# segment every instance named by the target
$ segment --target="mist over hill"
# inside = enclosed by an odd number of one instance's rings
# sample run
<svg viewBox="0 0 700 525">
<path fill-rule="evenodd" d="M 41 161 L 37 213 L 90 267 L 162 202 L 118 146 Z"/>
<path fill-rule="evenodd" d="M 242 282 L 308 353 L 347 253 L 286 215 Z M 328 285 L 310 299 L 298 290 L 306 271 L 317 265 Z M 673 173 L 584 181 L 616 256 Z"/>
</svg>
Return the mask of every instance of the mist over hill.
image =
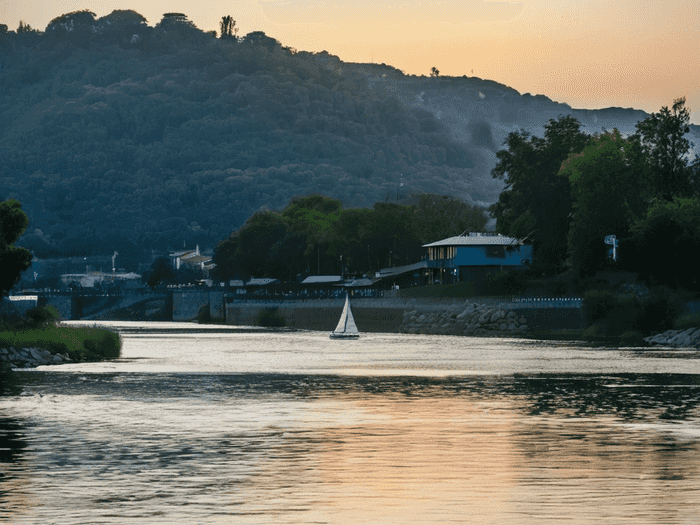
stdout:
<svg viewBox="0 0 700 525">
<path fill-rule="evenodd" d="M 292 197 L 318 192 L 341 200 L 345 206 L 367 207 L 378 201 L 397 201 L 411 193 L 430 192 L 458 197 L 472 203 L 489 204 L 497 200 L 502 184 L 491 177 L 496 153 L 508 132 L 524 128 L 537 135 L 550 118 L 573 113 L 590 132 L 614 126 L 627 133 L 647 114 L 632 109 L 575 110 L 541 96 L 522 95 L 504 85 L 475 78 L 410 77 L 387 65 L 345 63 L 327 53 L 298 52 L 257 31 L 242 38 L 219 38 L 196 28 L 183 14 L 170 13 L 152 28 L 134 11 L 117 11 L 98 19 L 87 11 L 59 16 L 42 32 L 25 28 L 12 32 L 0 24 L 0 198 L 18 198 L 32 221 L 22 243 L 41 256 L 138 251 L 197 243 L 209 246 L 228 235 L 262 206 L 280 210 Z M 696 125 L 690 133 L 700 136 Z"/>
</svg>

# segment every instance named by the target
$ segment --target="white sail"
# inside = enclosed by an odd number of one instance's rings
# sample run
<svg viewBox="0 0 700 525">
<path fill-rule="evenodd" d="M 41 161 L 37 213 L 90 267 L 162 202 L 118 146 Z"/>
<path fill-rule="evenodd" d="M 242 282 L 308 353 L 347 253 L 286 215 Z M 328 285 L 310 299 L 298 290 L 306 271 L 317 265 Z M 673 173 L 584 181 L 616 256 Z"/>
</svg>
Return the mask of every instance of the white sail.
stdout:
<svg viewBox="0 0 700 525">
<path fill-rule="evenodd" d="M 333 337 L 359 337 L 359 332 L 355 323 L 349 303 L 349 298 L 346 294 L 346 300 L 337 326 L 330 336 Z"/>
</svg>

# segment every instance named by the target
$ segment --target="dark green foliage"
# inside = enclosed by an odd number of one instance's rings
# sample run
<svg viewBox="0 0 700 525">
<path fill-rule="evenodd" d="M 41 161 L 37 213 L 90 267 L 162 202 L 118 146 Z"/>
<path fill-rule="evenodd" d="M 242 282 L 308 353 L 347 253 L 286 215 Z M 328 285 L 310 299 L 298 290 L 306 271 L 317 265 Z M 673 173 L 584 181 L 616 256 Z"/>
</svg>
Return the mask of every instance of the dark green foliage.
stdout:
<svg viewBox="0 0 700 525">
<path fill-rule="evenodd" d="M 147 278 L 147 283 L 149 287 L 153 288 L 153 287 L 175 283 L 177 278 L 177 274 L 167 257 L 157 257 L 151 265 L 150 272 Z"/>
<path fill-rule="evenodd" d="M 430 191 L 466 197 L 477 186 L 473 180 L 474 152 L 453 140 L 446 127 L 427 111 L 402 104 L 385 87 L 368 85 L 367 73 L 325 54 L 294 52 L 260 32 L 249 33 L 240 44 L 232 45 L 233 38 L 215 39 L 196 28 L 183 13 L 167 13 L 155 27 L 147 26 L 143 17 L 132 10 L 119 10 L 97 20 L 86 10 L 56 17 L 45 31 L 28 40 L 12 32 L 2 37 L 12 43 L 0 55 L 0 121 L 8 125 L 0 126 L 0 188 L 21 200 L 32 217 L 31 237 L 26 244 L 40 257 L 78 251 L 112 253 L 110 244 L 128 242 L 144 249 L 168 247 L 173 240 L 214 245 L 263 206 L 280 209 L 295 195 L 324 191 L 349 206 L 369 206 L 385 197 L 402 175 L 405 192 Z M 66 27 L 79 27 L 80 32 L 66 32 Z M 75 43 L 80 33 L 91 35 Z M 494 198 L 495 185 L 486 199 Z"/>
<path fill-rule="evenodd" d="M 370 209 L 342 209 L 341 201 L 320 195 L 293 198 L 281 213 L 265 210 L 255 214 L 238 230 L 217 246 L 214 256 L 217 278 L 226 279 L 256 277 L 273 277 L 283 280 L 295 280 L 297 276 L 313 274 L 353 275 L 371 273 L 389 265 L 398 266 L 417 262 L 423 254 L 422 244 L 446 237 L 457 235 L 466 230 L 478 231 L 482 229 L 486 221 L 483 209 L 469 205 L 458 199 L 433 195 L 410 195 L 406 205 L 383 202 L 377 203 Z"/>
<path fill-rule="evenodd" d="M 121 345 L 119 335 L 113 332 L 105 330 L 96 336 L 84 340 L 83 345 L 85 349 L 84 358 L 87 361 L 95 361 L 105 359 L 115 359 L 119 357 Z"/>
<path fill-rule="evenodd" d="M 0 298 L 6 295 L 20 279 L 21 275 L 31 264 L 32 255 L 28 250 L 14 245 L 24 232 L 28 224 L 28 218 L 21 208 L 21 204 L 15 200 L 7 200 L 0 203 Z"/>
<path fill-rule="evenodd" d="M 651 205 L 645 217 L 634 226 L 634 235 L 638 256 L 636 261 L 637 267 L 643 278 L 650 284 L 664 284 L 700 292 L 698 277 L 697 255 L 700 251 L 700 198 L 676 198 L 670 202 L 658 201 Z"/>
<path fill-rule="evenodd" d="M 236 21 L 232 19 L 231 15 L 223 16 L 220 22 L 220 38 L 222 39 L 235 40 L 239 29 L 234 25 L 236 25 Z"/>
<path fill-rule="evenodd" d="M 570 182 L 572 194 L 573 210 L 568 239 L 569 262 L 577 275 L 589 276 L 611 264 L 606 258 L 608 246 L 603 241 L 607 235 L 615 235 L 619 239 L 629 239 L 632 224 L 643 215 L 649 196 L 645 167 L 638 142 L 634 139 L 624 139 L 616 129 L 593 137 L 581 153 L 572 155 L 562 164 L 560 175 Z M 620 245 L 620 253 L 630 256 L 629 243 Z M 621 256 L 617 268 L 624 267 L 625 259 Z M 635 264 L 631 257 L 627 257 L 628 265 Z"/>
<path fill-rule="evenodd" d="M 584 315 L 588 326 L 599 325 L 601 335 L 617 336 L 627 331 L 633 331 L 646 333 L 663 331 L 672 327 L 674 321 L 681 313 L 683 309 L 683 302 L 679 296 L 667 288 L 659 287 L 651 290 L 649 294 L 640 298 L 633 295 L 616 293 L 609 290 L 589 290 L 584 297 Z"/>
<path fill-rule="evenodd" d="M 647 332 L 654 331 L 663 331 L 672 328 L 675 319 L 679 317 L 683 310 L 684 304 L 682 299 L 675 293 L 664 286 L 652 288 L 649 294 L 641 300 L 641 313 L 637 320 L 637 329 Z"/>
<path fill-rule="evenodd" d="M 28 310 L 26 313 L 26 317 L 30 323 L 38 327 L 43 327 L 56 324 L 60 320 L 60 316 L 53 306 L 41 306 Z"/>
<path fill-rule="evenodd" d="M 480 295 L 514 295 L 523 293 L 526 287 L 528 272 L 525 270 L 504 270 L 499 272 L 488 275 L 482 282 L 478 283 L 477 289 Z"/>
<path fill-rule="evenodd" d="M 544 138 L 530 136 L 526 131 L 510 133 L 506 140 L 506 149 L 497 152 L 498 163 L 492 172 L 493 177 L 504 181 L 506 185 L 498 200 L 490 209 L 497 222 L 498 232 L 520 239 L 528 238 L 533 244 L 534 264 L 539 268 L 551 273 L 563 266 L 567 255 L 567 245 L 571 208 L 571 192 L 568 180 L 558 175 L 562 163 L 570 154 L 580 152 L 590 138 L 580 130 L 580 124 L 576 118 L 568 116 L 551 120 L 545 127 Z"/>
<path fill-rule="evenodd" d="M 617 304 L 616 296 L 613 292 L 606 290 L 589 290 L 585 295 L 583 305 L 585 318 L 588 325 L 592 324 L 607 317 L 609 313 Z"/>
<path fill-rule="evenodd" d="M 685 107 L 685 98 L 675 99 L 671 109 L 665 106 L 658 112 L 651 115 L 637 124 L 637 136 L 641 143 L 646 160 L 652 172 L 654 193 L 669 201 L 674 197 L 685 197 L 692 194 L 691 171 L 687 166 L 690 143 L 686 136 L 689 131 L 690 110 Z"/>
<path fill-rule="evenodd" d="M 262 309 L 256 319 L 256 325 L 264 327 L 284 327 L 286 324 L 286 319 L 282 315 L 278 313 L 277 309 Z"/>
</svg>

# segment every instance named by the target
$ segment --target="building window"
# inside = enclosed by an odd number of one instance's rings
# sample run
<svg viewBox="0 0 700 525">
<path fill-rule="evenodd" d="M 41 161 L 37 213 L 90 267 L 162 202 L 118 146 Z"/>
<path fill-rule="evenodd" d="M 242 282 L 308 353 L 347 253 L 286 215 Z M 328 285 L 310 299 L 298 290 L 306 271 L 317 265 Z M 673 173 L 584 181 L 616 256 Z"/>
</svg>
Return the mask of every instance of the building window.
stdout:
<svg viewBox="0 0 700 525">
<path fill-rule="evenodd" d="M 445 247 L 429 247 L 429 260 L 439 260 L 454 259 L 456 252 L 456 248 L 453 246 L 449 246 Z"/>
</svg>

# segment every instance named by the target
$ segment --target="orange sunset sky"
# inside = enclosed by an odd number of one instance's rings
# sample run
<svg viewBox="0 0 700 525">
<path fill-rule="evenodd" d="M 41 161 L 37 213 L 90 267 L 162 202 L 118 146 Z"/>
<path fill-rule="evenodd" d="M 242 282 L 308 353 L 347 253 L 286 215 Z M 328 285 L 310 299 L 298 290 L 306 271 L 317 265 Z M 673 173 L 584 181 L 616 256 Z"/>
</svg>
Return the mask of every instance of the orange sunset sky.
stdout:
<svg viewBox="0 0 700 525">
<path fill-rule="evenodd" d="M 328 51 L 345 61 L 387 63 L 409 74 L 428 75 L 432 66 L 438 68 L 442 76 L 476 76 L 506 84 L 523 93 L 542 94 L 576 108 L 632 107 L 652 112 L 672 103 L 673 99 L 685 95 L 693 123 L 700 123 L 700 0 L 532 0 L 510 1 L 466 0 L 242 0 L 238 1 L 201 0 L 0 0 L 0 21 L 14 31 L 21 20 L 42 31 L 52 19 L 67 12 L 88 8 L 100 18 L 115 9 L 133 9 L 147 18 L 149 25 L 155 25 L 165 12 L 183 12 L 202 30 L 217 30 L 220 17 L 230 14 L 237 22 L 241 35 L 260 30 L 287 46 L 306 51 Z"/>
</svg>

